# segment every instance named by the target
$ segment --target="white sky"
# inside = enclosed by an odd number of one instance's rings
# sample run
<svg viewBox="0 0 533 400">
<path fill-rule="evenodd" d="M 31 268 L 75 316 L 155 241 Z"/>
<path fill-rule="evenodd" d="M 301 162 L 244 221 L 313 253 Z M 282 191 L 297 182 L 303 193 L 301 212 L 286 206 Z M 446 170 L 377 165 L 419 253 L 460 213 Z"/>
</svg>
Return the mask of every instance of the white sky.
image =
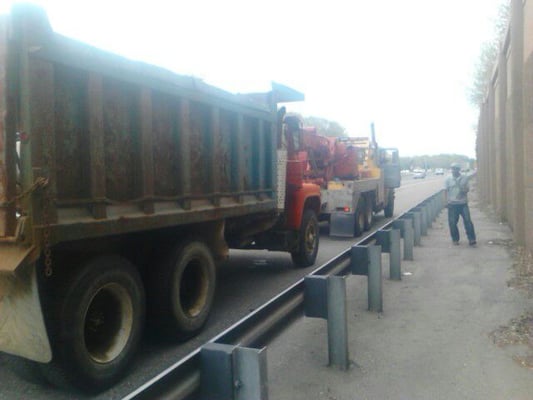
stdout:
<svg viewBox="0 0 533 400">
<path fill-rule="evenodd" d="M 481 43 L 491 37 L 500 0 L 330 0 L 326 1 L 304 0 L 153 0 L 149 1 L 97 0 L 33 0 L 45 7 L 54 31 L 110 51 L 167 68 L 181 74 L 196 76 L 211 84 L 233 92 L 268 91 L 272 80 L 305 92 L 306 102 L 289 105 L 290 110 L 335 121 L 345 127 L 350 135 L 368 135 L 371 120 L 375 123 L 378 142 L 384 146 L 399 147 L 401 155 L 455 153 L 475 157 L 475 130 L 477 111 L 468 104 L 467 95 Z M 0 0 L 0 13 L 8 13 L 13 0 Z"/>
</svg>

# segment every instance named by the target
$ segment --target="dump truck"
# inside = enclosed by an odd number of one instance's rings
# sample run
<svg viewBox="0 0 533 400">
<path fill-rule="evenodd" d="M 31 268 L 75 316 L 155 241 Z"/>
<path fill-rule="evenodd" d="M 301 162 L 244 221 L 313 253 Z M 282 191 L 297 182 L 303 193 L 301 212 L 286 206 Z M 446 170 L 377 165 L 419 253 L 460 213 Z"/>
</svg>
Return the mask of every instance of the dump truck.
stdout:
<svg viewBox="0 0 533 400">
<path fill-rule="evenodd" d="M 144 327 L 178 340 L 187 339 L 202 330 L 211 309 L 216 283 L 216 263 L 227 258 L 230 249 L 264 249 L 289 252 L 296 267 L 308 267 L 316 261 L 319 239 L 320 186 L 303 180 L 306 158 L 298 132 L 287 128 L 281 103 L 304 100 L 301 93 L 276 83 L 268 93 L 232 94 L 195 79 L 107 52 L 54 33 L 43 9 L 34 6 L 17 5 L 0 20 L 0 351 L 35 362 L 54 383 L 62 381 L 89 391 L 102 391 L 123 377 L 137 350 Z"/>
<path fill-rule="evenodd" d="M 384 212 L 385 217 L 392 217 L 394 212 L 394 190 L 400 186 L 401 180 L 398 148 L 380 148 L 376 142 L 374 127 L 372 123 L 370 137 L 330 137 L 319 135 L 315 127 L 303 127 L 304 146 L 307 150 L 308 158 L 308 165 L 304 174 L 306 181 L 321 185 L 321 208 L 320 219 L 329 222 L 329 232 L 331 236 L 349 237 L 359 236 L 373 225 L 374 213 Z"/>
</svg>

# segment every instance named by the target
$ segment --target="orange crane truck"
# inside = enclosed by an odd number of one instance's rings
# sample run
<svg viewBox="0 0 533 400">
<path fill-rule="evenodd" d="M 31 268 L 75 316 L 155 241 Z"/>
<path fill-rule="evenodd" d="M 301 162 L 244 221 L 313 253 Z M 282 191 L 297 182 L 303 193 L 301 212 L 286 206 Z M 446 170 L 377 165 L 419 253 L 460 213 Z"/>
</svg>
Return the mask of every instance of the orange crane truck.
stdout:
<svg viewBox="0 0 533 400">
<path fill-rule="evenodd" d="M 303 179 L 307 157 L 298 131 L 288 129 L 278 103 L 303 100 L 303 94 L 274 83 L 271 93 L 238 95 L 223 91 L 199 80 L 115 55 L 54 33 L 42 8 L 16 4 L 9 15 L 0 18 L 0 350 L 38 363 L 41 370 L 54 382 L 63 381 L 93 392 L 102 391 L 124 376 L 135 354 L 145 325 L 171 338 L 182 340 L 200 332 L 212 308 L 217 262 L 228 257 L 229 248 L 278 250 L 290 253 L 296 267 L 306 267 L 315 263 L 319 241 L 317 216 L 320 211 L 320 186 Z"/>
<path fill-rule="evenodd" d="M 307 149 L 309 163 L 305 173 L 306 179 L 321 186 L 321 208 L 320 219 L 329 221 L 329 231 L 331 236 L 347 237 L 360 235 L 372 226 L 374 214 L 384 210 L 385 217 L 392 217 L 394 210 L 394 189 L 399 187 L 401 179 L 400 173 L 399 154 L 397 149 L 380 148 L 375 139 L 374 128 L 372 124 L 371 137 L 329 137 L 318 135 L 316 129 L 312 127 L 304 127 L 304 145 Z"/>
</svg>

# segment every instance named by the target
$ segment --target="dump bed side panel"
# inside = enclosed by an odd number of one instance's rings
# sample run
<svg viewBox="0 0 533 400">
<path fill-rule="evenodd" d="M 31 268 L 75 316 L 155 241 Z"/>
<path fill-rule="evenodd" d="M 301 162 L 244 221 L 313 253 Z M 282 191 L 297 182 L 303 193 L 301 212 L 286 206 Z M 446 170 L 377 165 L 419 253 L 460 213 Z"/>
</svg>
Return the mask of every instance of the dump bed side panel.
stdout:
<svg viewBox="0 0 533 400">
<path fill-rule="evenodd" d="M 0 16 L 0 238 L 11 237 L 14 235 L 15 223 L 15 206 L 14 202 L 7 202 L 15 196 L 15 155 L 13 151 L 15 144 L 14 138 L 7 135 L 10 122 L 8 112 L 8 53 L 8 20 L 7 16 Z"/>
<path fill-rule="evenodd" d="M 190 77 L 180 76 L 160 68 L 122 58 L 53 33 L 47 23 L 28 23 L 22 14 L 12 18 L 9 45 L 21 66 L 17 71 L 18 106 L 8 111 L 16 114 L 16 130 L 25 132 L 26 141 L 21 142 L 21 190 L 26 190 L 40 177 L 48 179 L 46 188 L 32 191 L 24 202 L 24 213 L 32 217 L 28 226 L 35 230 L 34 240 L 39 241 L 41 229 L 49 230 L 52 243 L 185 224 L 275 210 L 275 142 L 272 138 L 276 116 L 270 105 L 252 103 L 244 97 L 230 94 Z M 15 175 L 6 176 L 6 136 L 12 135 L 10 154 L 14 154 L 15 132 L 6 132 L 4 127 L 0 141 L 0 203 L 13 196 Z M 6 109 L 4 84 L 7 64 L 0 49 L 0 108 Z M 4 206 L 0 211 L 0 235 L 6 235 L 9 224 L 14 225 L 13 211 L 8 218 Z"/>
</svg>

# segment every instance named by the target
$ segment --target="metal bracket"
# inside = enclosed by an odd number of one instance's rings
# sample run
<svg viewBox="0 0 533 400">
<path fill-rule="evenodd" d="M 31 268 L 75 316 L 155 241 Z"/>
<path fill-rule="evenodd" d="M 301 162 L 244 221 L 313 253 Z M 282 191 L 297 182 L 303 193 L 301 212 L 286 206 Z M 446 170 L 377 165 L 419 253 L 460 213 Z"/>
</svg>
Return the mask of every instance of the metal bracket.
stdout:
<svg viewBox="0 0 533 400">
<path fill-rule="evenodd" d="M 426 207 L 420 206 L 419 206 L 412 209 L 412 212 L 418 212 L 420 216 L 420 232 L 421 236 L 427 236 L 427 234 L 428 220 Z"/>
<path fill-rule="evenodd" d="M 372 245 L 368 246 L 360 246 L 356 245 L 351 247 L 351 262 L 352 274 L 357 275 L 366 275 L 368 278 L 368 307 L 369 311 L 379 312 L 383 312 L 382 279 L 381 246 Z"/>
<path fill-rule="evenodd" d="M 414 260 L 413 254 L 414 238 L 413 224 L 412 219 L 398 219 L 393 222 L 393 228 L 400 230 L 401 235 L 403 239 L 403 260 Z"/>
<path fill-rule="evenodd" d="M 382 246 L 382 252 L 389 253 L 390 275 L 390 280 L 401 280 L 401 250 L 400 243 L 401 235 L 400 230 L 396 229 L 388 229 L 386 230 L 380 230 L 376 232 L 376 244 Z"/>
<path fill-rule="evenodd" d="M 261 349 L 255 349 L 216 343 L 208 343 L 202 347 L 200 355 L 201 373 L 201 382 L 200 399 L 205 400 L 268 400 L 268 389 L 266 347 Z"/>
<path fill-rule="evenodd" d="M 410 211 L 412 212 L 405 213 L 403 217 L 406 219 L 410 219 L 413 221 L 414 241 L 414 246 L 420 246 L 421 244 L 421 215 L 420 211 Z"/>
</svg>

